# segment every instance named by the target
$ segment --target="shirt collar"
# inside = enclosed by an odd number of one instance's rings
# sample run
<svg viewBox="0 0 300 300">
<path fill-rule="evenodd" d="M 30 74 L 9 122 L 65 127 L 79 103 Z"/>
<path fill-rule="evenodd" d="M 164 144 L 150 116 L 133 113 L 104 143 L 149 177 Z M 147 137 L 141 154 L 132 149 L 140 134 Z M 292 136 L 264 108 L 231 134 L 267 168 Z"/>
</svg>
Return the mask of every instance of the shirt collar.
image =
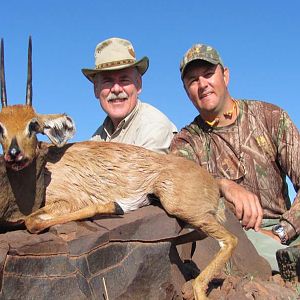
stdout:
<svg viewBox="0 0 300 300">
<path fill-rule="evenodd" d="M 136 105 L 129 115 L 122 120 L 118 125 L 116 129 L 115 130 L 111 119 L 109 116 L 106 117 L 104 122 L 103 124 L 104 130 L 109 138 L 114 134 L 114 133 L 126 128 L 130 123 L 140 109 L 141 105 L 141 101 L 138 99 Z"/>
</svg>

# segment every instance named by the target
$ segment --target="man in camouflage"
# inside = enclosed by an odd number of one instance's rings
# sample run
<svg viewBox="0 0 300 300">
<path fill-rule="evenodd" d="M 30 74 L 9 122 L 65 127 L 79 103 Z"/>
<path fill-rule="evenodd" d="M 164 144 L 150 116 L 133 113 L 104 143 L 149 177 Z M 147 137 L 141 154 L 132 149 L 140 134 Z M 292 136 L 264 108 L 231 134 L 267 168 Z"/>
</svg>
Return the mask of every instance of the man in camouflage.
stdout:
<svg viewBox="0 0 300 300">
<path fill-rule="evenodd" d="M 300 136 L 298 130 L 285 111 L 274 105 L 260 101 L 233 99 L 228 92 L 229 70 L 224 65 L 217 51 L 208 45 L 196 44 L 186 53 L 181 62 L 180 67 L 181 76 L 187 95 L 200 113 L 191 124 L 183 128 L 174 138 L 171 145 L 171 152 L 195 161 L 200 165 L 208 169 L 219 182 L 221 196 L 233 205 L 235 214 L 244 228 L 247 235 L 257 249 L 258 253 L 266 258 L 270 263 L 273 270 L 278 270 L 275 252 L 280 270 L 284 278 L 288 279 L 296 275 L 296 262 L 300 254 L 300 248 L 290 246 L 297 243 L 300 230 L 300 152 Z M 298 193 L 292 205 L 289 198 L 287 184 L 285 180 L 286 176 L 290 178 L 295 188 Z"/>
</svg>

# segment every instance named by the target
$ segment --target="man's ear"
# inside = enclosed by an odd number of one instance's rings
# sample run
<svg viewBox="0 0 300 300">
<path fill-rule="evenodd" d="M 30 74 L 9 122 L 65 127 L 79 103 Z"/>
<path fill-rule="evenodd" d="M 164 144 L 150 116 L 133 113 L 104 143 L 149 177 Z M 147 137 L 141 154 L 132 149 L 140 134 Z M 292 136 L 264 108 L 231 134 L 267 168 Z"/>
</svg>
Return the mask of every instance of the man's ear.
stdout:
<svg viewBox="0 0 300 300">
<path fill-rule="evenodd" d="M 140 73 L 137 77 L 137 93 L 140 94 L 142 90 L 142 79 Z"/>
<path fill-rule="evenodd" d="M 224 80 L 226 87 L 228 86 L 230 78 L 230 73 L 228 68 L 226 67 L 225 66 L 223 74 Z"/>
<path fill-rule="evenodd" d="M 98 86 L 99 86 L 95 80 L 94 81 L 94 94 L 97 99 L 98 99 L 99 95 L 98 96 L 99 92 Z"/>
<path fill-rule="evenodd" d="M 100 85 L 100 74 L 96 74 L 93 78 L 94 90 L 94 94 L 97 99 L 99 99 Z"/>
<path fill-rule="evenodd" d="M 187 89 L 185 84 L 183 80 L 183 86 L 186 93 L 189 98 L 189 94 L 188 89 Z"/>
</svg>

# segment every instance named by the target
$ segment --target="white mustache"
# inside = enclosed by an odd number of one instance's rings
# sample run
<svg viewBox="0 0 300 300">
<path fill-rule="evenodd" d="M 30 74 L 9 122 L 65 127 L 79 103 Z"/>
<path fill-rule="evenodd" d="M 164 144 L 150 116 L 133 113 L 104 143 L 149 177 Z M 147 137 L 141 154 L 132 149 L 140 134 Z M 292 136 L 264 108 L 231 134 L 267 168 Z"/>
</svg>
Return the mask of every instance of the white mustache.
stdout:
<svg viewBox="0 0 300 300">
<path fill-rule="evenodd" d="M 109 94 L 107 97 L 107 101 L 118 99 L 127 99 L 128 97 L 128 96 L 123 90 L 121 93 L 117 94 L 117 95 L 111 92 Z"/>
</svg>

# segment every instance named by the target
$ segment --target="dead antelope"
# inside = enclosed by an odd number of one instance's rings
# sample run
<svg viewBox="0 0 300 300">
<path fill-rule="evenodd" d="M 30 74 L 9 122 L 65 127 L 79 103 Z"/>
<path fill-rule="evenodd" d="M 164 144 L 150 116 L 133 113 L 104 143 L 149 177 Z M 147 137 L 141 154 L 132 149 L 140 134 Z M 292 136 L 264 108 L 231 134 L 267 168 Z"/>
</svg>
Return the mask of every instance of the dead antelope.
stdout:
<svg viewBox="0 0 300 300">
<path fill-rule="evenodd" d="M 66 144 L 67 140 L 72 136 L 75 130 L 72 119 L 64 114 L 52 115 L 41 115 L 36 113 L 32 107 L 31 52 L 31 38 L 29 42 L 27 92 L 25 105 L 7 106 L 4 69 L 3 39 L 1 43 L 1 95 L 2 109 L 0 113 L 0 139 L 3 149 L 3 155 L 7 172 L 10 172 L 10 178 L 16 178 L 20 172 L 37 172 L 32 167 L 42 148 L 46 150 L 46 159 L 43 170 L 46 187 L 43 207 L 35 207 L 18 219 L 24 220 L 28 230 L 33 233 L 37 233 L 51 226 L 103 214 L 123 214 L 127 212 L 149 204 L 148 194 L 155 194 L 159 199 L 166 212 L 188 223 L 196 229 L 216 239 L 219 243 L 221 249 L 213 260 L 194 281 L 194 295 L 196 299 L 206 299 L 206 289 L 209 282 L 224 265 L 231 255 L 238 240 L 219 223 L 224 217 L 224 211 L 218 207 L 219 191 L 216 183 L 209 173 L 193 162 L 171 155 L 158 154 L 137 146 L 104 142 L 83 142 Z M 29 176 L 18 176 L 17 180 L 10 180 L 11 189 L 16 190 L 26 186 Z M 55 146 L 45 143 L 38 143 L 36 133 L 46 134 Z M 10 221 L 19 221 L 11 216 L 5 217 Z M 26 201 L 28 195 L 22 193 L 22 201 Z M 3 185 L 1 189 L 7 188 Z"/>
</svg>

